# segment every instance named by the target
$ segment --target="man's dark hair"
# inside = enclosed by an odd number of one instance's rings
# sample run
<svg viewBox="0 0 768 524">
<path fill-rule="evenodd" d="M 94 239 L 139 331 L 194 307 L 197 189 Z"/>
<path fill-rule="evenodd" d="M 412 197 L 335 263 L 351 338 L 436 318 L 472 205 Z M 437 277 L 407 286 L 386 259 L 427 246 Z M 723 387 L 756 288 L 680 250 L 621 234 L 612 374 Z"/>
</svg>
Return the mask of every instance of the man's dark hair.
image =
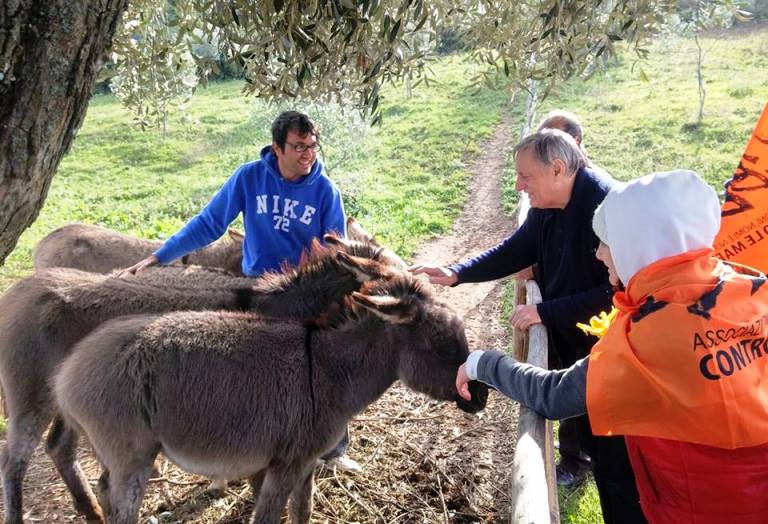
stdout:
<svg viewBox="0 0 768 524">
<path fill-rule="evenodd" d="M 310 134 L 315 136 L 319 141 L 319 130 L 313 121 L 306 115 L 297 111 L 284 111 L 278 115 L 273 122 L 271 127 L 272 139 L 283 152 L 285 148 L 286 138 L 289 131 L 293 131 L 302 136 Z"/>
<path fill-rule="evenodd" d="M 572 112 L 561 110 L 553 110 L 544 117 L 538 127 L 538 131 L 549 128 L 560 129 L 573 137 L 579 141 L 583 141 L 583 129 L 577 116 Z"/>
</svg>

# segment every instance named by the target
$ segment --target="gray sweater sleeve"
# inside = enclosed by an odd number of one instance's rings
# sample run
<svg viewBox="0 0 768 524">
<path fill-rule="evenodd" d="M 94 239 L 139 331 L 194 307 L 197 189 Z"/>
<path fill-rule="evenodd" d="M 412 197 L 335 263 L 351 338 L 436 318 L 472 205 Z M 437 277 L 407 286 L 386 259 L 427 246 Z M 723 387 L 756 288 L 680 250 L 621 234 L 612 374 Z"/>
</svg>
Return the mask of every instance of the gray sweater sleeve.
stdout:
<svg viewBox="0 0 768 524">
<path fill-rule="evenodd" d="M 485 351 L 480 358 L 477 367 L 477 379 L 495 388 L 505 395 L 549 419 L 558 420 L 586 414 L 586 380 L 588 365 L 588 357 L 581 359 L 569 368 L 549 371 L 529 364 L 521 363 L 501 352 L 495 351 Z"/>
</svg>

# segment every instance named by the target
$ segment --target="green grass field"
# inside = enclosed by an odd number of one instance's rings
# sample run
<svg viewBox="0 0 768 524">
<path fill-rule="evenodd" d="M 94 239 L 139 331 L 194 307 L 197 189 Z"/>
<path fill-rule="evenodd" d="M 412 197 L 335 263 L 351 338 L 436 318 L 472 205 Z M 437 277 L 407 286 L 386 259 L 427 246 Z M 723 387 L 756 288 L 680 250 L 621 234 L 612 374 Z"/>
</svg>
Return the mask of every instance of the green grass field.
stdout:
<svg viewBox="0 0 768 524">
<path fill-rule="evenodd" d="M 719 190 L 737 165 L 747 141 L 768 98 L 768 25 L 761 30 L 727 34 L 723 37 L 702 39 L 706 54 L 703 68 L 707 92 L 702 125 L 696 126 L 698 99 L 695 66 L 695 49 L 692 41 L 678 38 L 661 39 L 651 47 L 652 55 L 647 63 L 635 63 L 627 52 L 604 74 L 597 75 L 586 82 L 572 81 L 560 88 L 541 105 L 540 115 L 553 108 L 566 108 L 580 114 L 585 130 L 585 143 L 590 157 L 619 179 L 629 179 L 653 172 L 682 168 L 695 170 Z M 640 68 L 647 74 L 648 81 L 641 79 Z"/>
</svg>

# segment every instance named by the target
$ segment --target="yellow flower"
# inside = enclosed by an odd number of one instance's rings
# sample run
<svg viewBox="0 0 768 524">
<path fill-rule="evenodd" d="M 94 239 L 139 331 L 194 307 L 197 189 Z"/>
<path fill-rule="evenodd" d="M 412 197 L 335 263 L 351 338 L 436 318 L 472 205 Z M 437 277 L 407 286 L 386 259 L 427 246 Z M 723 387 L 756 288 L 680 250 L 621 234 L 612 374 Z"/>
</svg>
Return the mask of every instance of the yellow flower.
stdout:
<svg viewBox="0 0 768 524">
<path fill-rule="evenodd" d="M 612 307 L 610 313 L 600 312 L 599 316 L 594 316 L 590 318 L 589 325 L 581 323 L 577 323 L 576 326 L 584 331 L 588 335 L 592 335 L 602 339 L 605 334 L 618 313 L 618 309 Z"/>
</svg>

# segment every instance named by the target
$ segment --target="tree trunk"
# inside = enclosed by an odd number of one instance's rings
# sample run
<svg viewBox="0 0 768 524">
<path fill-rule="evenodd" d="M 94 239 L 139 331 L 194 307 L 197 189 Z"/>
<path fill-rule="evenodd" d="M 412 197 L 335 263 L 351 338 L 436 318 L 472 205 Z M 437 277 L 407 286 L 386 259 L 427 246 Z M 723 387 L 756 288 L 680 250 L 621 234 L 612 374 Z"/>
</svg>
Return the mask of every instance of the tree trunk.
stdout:
<svg viewBox="0 0 768 524">
<path fill-rule="evenodd" d="M 36 219 L 46 197 L 52 179 L 63 156 L 68 150 L 76 133 L 83 121 L 93 85 L 122 13 L 126 9 L 128 0 L 3 0 L 0 4 L 0 266 L 14 248 L 21 233 Z"/>
<path fill-rule="evenodd" d="M 699 107 L 697 123 L 700 124 L 703 122 L 703 112 L 706 94 L 706 92 L 703 75 L 703 50 L 697 35 L 694 35 L 694 41 L 697 48 L 697 76 L 699 100 Z"/>
</svg>

